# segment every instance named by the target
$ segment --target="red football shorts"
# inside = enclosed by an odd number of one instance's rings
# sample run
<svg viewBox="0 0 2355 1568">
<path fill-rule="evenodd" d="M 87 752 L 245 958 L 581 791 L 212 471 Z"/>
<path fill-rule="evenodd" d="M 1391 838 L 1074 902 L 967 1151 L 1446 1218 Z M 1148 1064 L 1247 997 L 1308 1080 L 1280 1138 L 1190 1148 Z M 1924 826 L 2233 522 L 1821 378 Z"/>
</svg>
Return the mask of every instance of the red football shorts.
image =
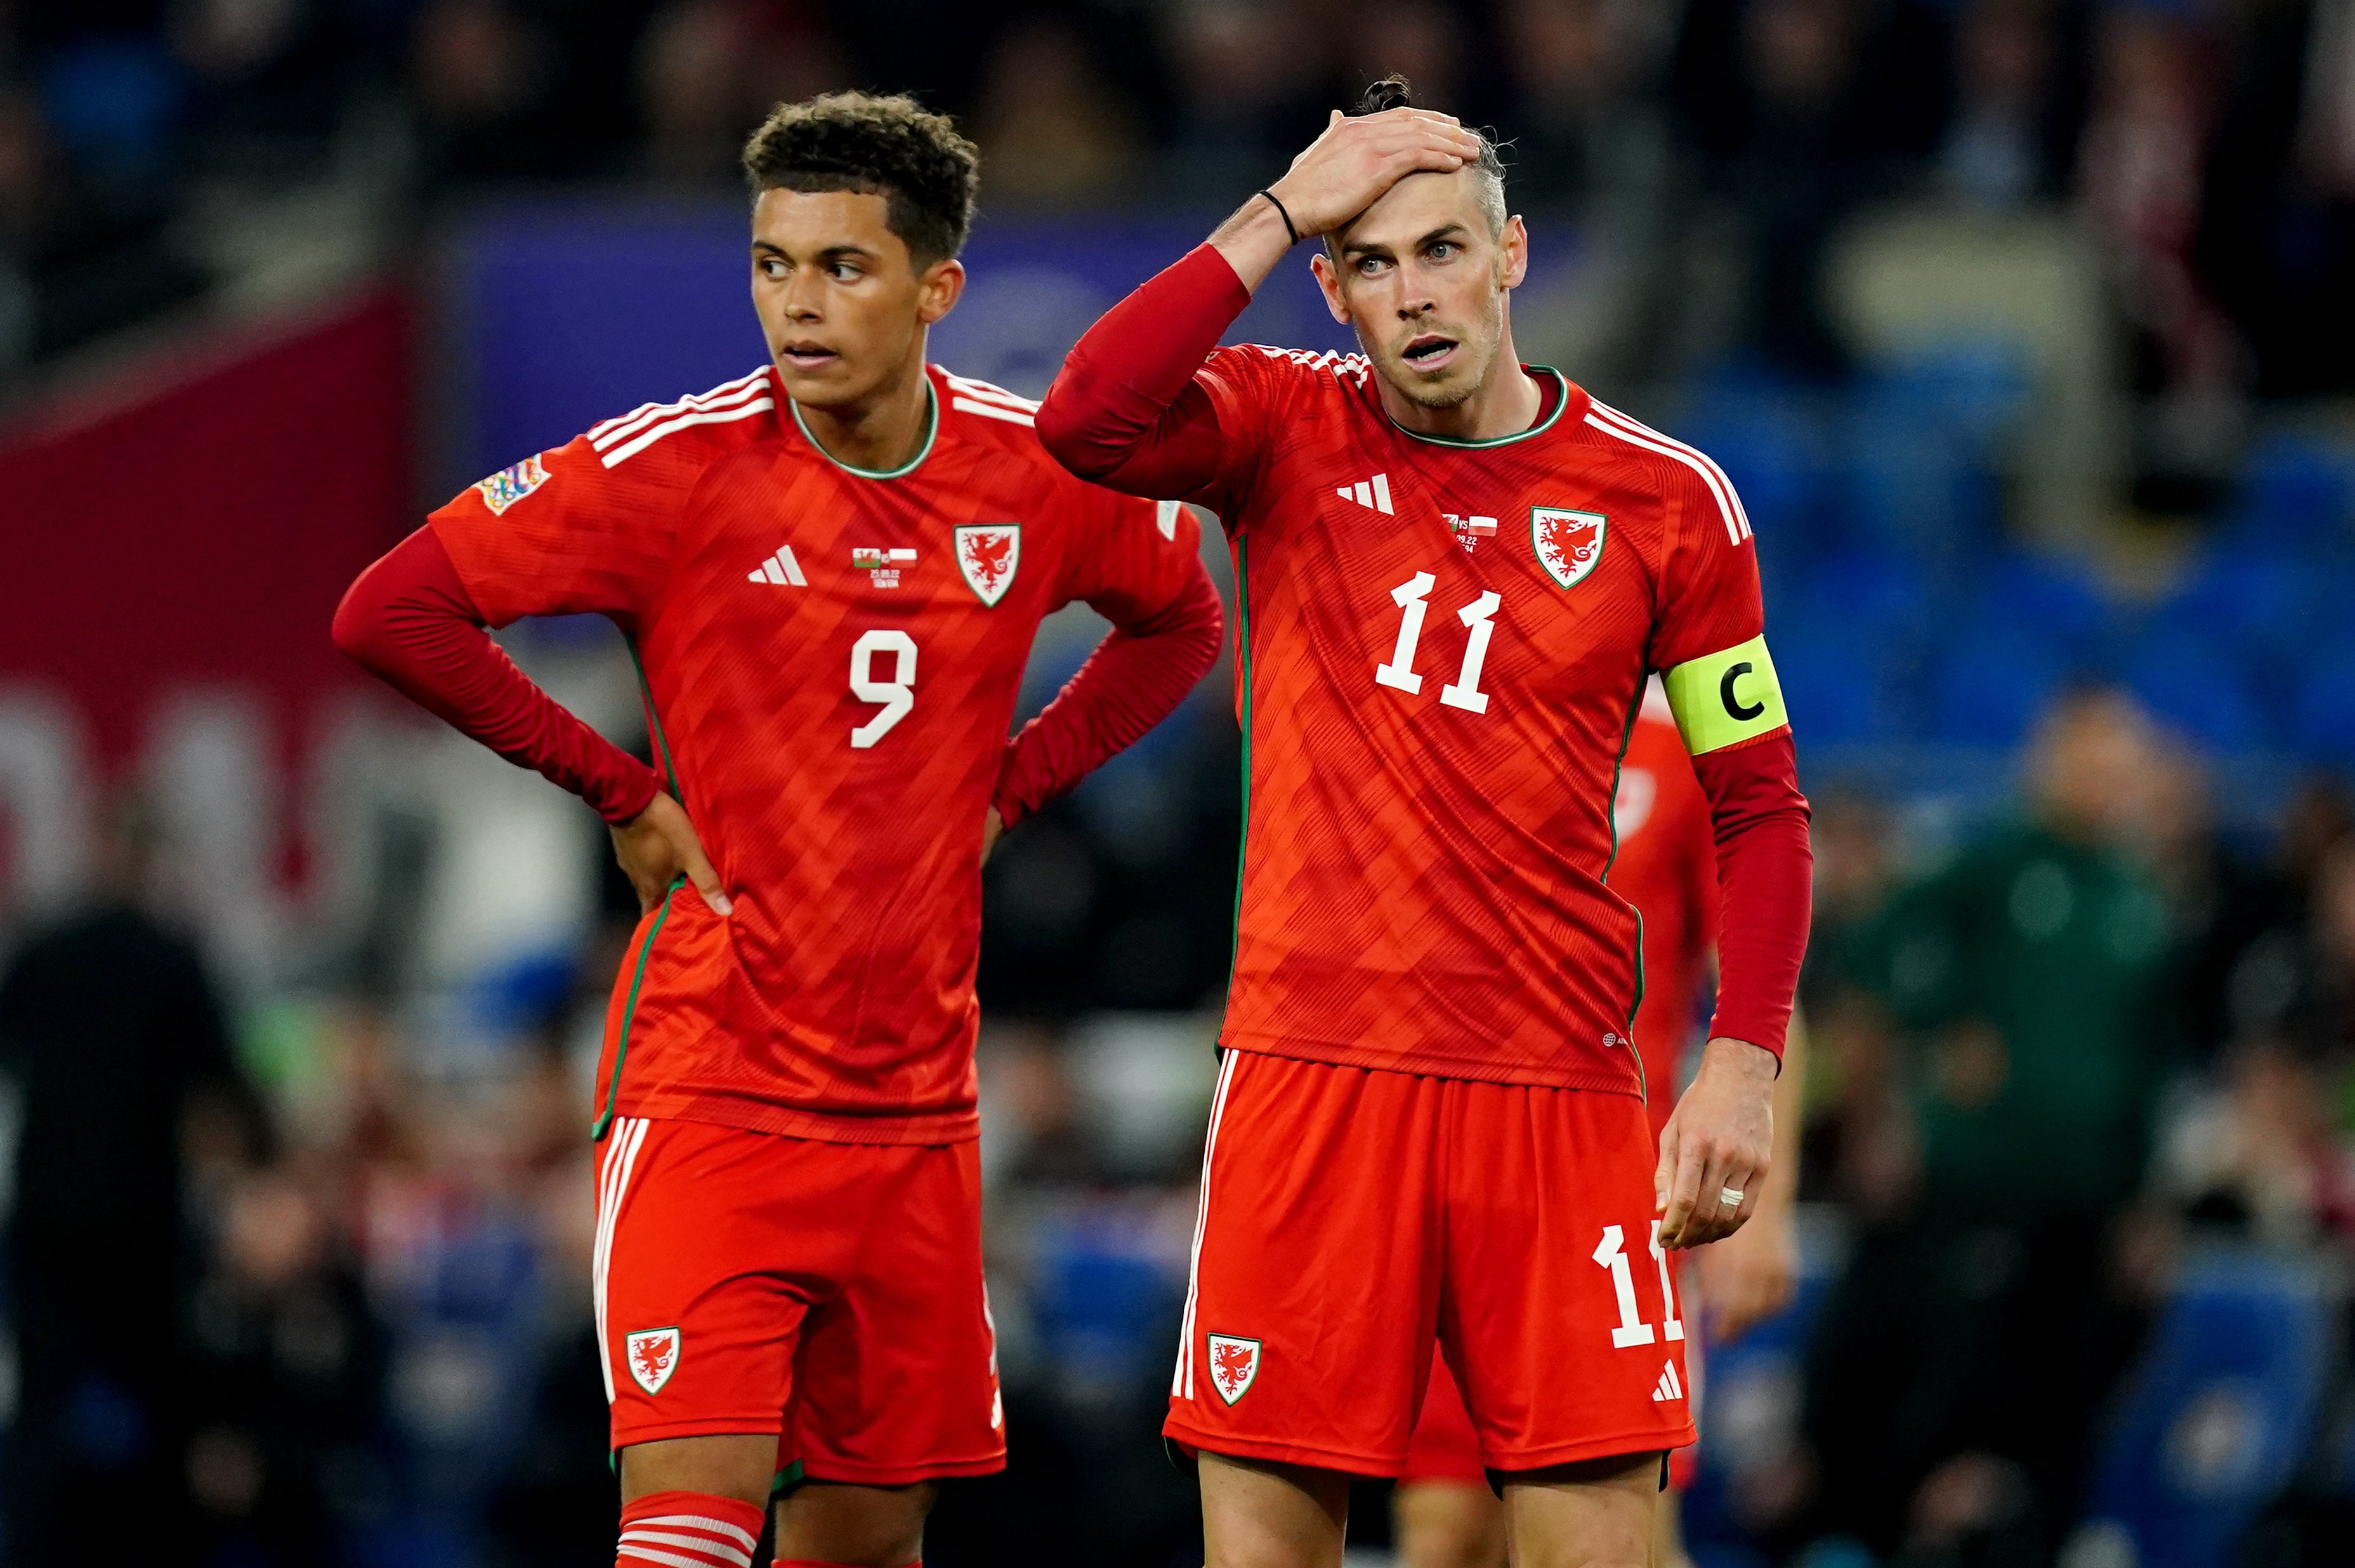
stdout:
<svg viewBox="0 0 2355 1568">
<path fill-rule="evenodd" d="M 1434 1348 L 1433 1363 L 1423 1405 L 1411 1436 L 1406 1459 L 1399 1479 L 1403 1484 L 1441 1483 L 1487 1487 L 1487 1467 L 1464 1396 L 1445 1360 Z M 1697 1425 L 1703 1397 L 1706 1359 L 1700 1340 L 1686 1339 L 1689 1403 Z M 1689 1445 L 1672 1451 L 1668 1482 L 1672 1491 L 1689 1490 L 1697 1469 L 1698 1445 Z M 1678 1253 L 1672 1259 L 1671 1276 L 1681 1299 L 1686 1280 L 1690 1276 L 1689 1254 Z"/>
<path fill-rule="evenodd" d="M 1633 1095 L 1455 1080 L 1302 1061 L 1229 1049 L 1220 1066 L 1207 1147 L 1193 1268 L 1166 1434 L 1194 1449 L 1376 1476 L 1400 1475 L 1428 1379 L 1434 1336 L 1458 1378 L 1486 1467 L 1506 1472 L 1680 1446 L 1695 1441 L 1685 1385 L 1684 1335 L 1653 1222 L 1652 1139 L 1642 1103 Z"/>
<path fill-rule="evenodd" d="M 1004 1467 L 1004 1432 L 982 1264 L 977 1145 L 857 1147 L 684 1121 L 616 1117 L 601 1151 L 593 1285 L 614 1446 L 701 1435 L 775 1435 L 780 1472 L 811 1478 L 887 1486 L 993 1472 Z"/>
</svg>

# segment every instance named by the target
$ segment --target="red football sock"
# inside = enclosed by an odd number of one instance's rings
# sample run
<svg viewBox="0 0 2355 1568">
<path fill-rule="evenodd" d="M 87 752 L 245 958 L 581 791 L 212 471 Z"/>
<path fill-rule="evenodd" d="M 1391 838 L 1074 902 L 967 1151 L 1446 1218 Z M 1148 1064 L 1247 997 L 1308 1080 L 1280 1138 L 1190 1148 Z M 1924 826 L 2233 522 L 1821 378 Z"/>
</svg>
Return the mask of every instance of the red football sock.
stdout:
<svg viewBox="0 0 2355 1568">
<path fill-rule="evenodd" d="M 766 1515 L 762 1508 L 731 1499 L 692 1491 L 674 1490 L 645 1495 L 623 1508 L 616 1568 L 748 1568 Z"/>
</svg>

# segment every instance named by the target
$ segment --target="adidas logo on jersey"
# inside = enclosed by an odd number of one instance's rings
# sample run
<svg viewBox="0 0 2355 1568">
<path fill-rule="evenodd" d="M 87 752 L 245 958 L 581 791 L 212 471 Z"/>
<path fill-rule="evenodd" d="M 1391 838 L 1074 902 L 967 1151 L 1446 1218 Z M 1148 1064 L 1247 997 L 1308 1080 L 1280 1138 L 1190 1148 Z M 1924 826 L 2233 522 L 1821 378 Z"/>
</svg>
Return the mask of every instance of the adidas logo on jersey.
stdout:
<svg viewBox="0 0 2355 1568">
<path fill-rule="evenodd" d="M 1346 500 L 1354 500 L 1359 506 L 1376 510 L 1384 515 L 1395 515 L 1386 473 L 1379 473 L 1369 480 L 1360 480 L 1352 485 L 1337 487 L 1336 495 Z"/>
<path fill-rule="evenodd" d="M 807 587 L 807 581 L 789 545 L 782 547 L 748 575 L 751 582 Z"/>
<path fill-rule="evenodd" d="M 1665 1363 L 1652 1397 L 1654 1403 L 1681 1401 L 1686 1397 L 1684 1389 L 1677 1374 L 1673 1360 Z"/>
</svg>

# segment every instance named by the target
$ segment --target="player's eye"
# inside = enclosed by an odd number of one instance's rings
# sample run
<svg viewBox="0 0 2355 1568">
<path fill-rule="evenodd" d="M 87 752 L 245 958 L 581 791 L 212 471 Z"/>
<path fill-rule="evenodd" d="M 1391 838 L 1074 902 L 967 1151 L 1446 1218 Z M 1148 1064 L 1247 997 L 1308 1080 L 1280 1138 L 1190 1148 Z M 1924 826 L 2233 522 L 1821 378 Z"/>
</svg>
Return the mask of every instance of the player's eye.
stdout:
<svg viewBox="0 0 2355 1568">
<path fill-rule="evenodd" d="M 1361 276 L 1370 277 L 1377 275 L 1388 266 L 1387 259 L 1376 257 L 1366 257 L 1359 260 L 1359 267 Z"/>
<path fill-rule="evenodd" d="M 1457 249 L 1453 242 L 1440 241 L 1430 246 L 1428 254 L 1433 261 L 1444 261 L 1451 258 Z"/>
<path fill-rule="evenodd" d="M 862 275 L 860 270 L 851 263 L 844 262 L 837 262 L 829 269 L 829 273 L 835 281 L 847 283 Z"/>
<path fill-rule="evenodd" d="M 770 257 L 762 260 L 758 264 L 762 276 L 773 281 L 780 280 L 785 276 L 786 267 L 781 258 Z"/>
</svg>

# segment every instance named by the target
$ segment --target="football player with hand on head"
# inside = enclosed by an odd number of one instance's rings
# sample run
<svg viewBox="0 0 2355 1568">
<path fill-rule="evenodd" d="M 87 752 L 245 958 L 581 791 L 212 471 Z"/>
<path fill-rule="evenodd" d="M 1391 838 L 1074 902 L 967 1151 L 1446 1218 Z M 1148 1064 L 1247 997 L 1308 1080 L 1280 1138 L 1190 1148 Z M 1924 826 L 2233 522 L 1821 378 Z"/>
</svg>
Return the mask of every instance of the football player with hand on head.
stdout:
<svg viewBox="0 0 2355 1568">
<path fill-rule="evenodd" d="M 1039 415 L 1041 439 L 1074 474 L 1138 496 L 1196 501 L 1220 515 L 1235 560 L 1246 826 L 1235 956 L 1167 1435 L 1199 1458 L 1209 1568 L 1331 1568 L 1342 1559 L 1349 1478 L 1401 1473 L 1436 1339 L 1459 1377 L 1486 1467 L 1499 1475 L 1513 1562 L 1529 1568 L 1648 1563 L 1666 1451 L 1692 1442 L 1681 1327 L 1668 1297 L 1668 1253 L 1731 1235 L 1756 1209 L 1772 1161 L 1774 1090 L 1808 919 L 1807 812 L 1770 657 L 1748 519 L 1716 464 L 1514 353 L 1508 303 L 1530 251 L 1492 144 L 1447 116 L 1414 110 L 1397 79 L 1380 84 L 1199 247 L 1114 308 L 1074 347 Z M 1655 1148 L 1630 1029 L 1642 988 L 1638 914 L 1610 887 L 1614 780 L 1650 672 L 1658 671 L 1710 806 L 1723 914 L 1719 1008 L 1698 1071 Z M 1362 356 L 1218 344 L 1255 288 L 1304 237 L 1330 311 L 1357 331 Z"/>
<path fill-rule="evenodd" d="M 1076 481 L 1043 453 L 1027 400 L 926 363 L 927 331 L 956 304 L 976 181 L 975 152 L 949 122 L 905 99 L 843 93 L 779 107 L 749 141 L 751 294 L 769 350 L 761 367 L 707 393 L 627 411 L 464 491 L 354 584 L 334 628 L 343 648 L 458 729 L 580 795 L 603 816 L 645 912 L 616 979 L 599 1075 L 595 1304 L 623 1505 L 618 1563 L 635 1568 L 747 1568 L 774 1498 L 776 1562 L 900 1568 L 915 1561 L 937 1481 L 1001 1469 L 1006 1450 L 982 1270 L 974 1053 L 981 863 L 991 840 L 1167 716 L 1217 656 L 1222 617 L 1189 513 Z M 526 615 L 583 613 L 613 618 L 639 662 L 657 770 L 623 754 L 529 683 L 484 633 Z M 1097 607 L 1115 627 L 1051 706 L 1008 741 L 1019 682 L 1040 618 L 1072 600 Z"/>
</svg>

